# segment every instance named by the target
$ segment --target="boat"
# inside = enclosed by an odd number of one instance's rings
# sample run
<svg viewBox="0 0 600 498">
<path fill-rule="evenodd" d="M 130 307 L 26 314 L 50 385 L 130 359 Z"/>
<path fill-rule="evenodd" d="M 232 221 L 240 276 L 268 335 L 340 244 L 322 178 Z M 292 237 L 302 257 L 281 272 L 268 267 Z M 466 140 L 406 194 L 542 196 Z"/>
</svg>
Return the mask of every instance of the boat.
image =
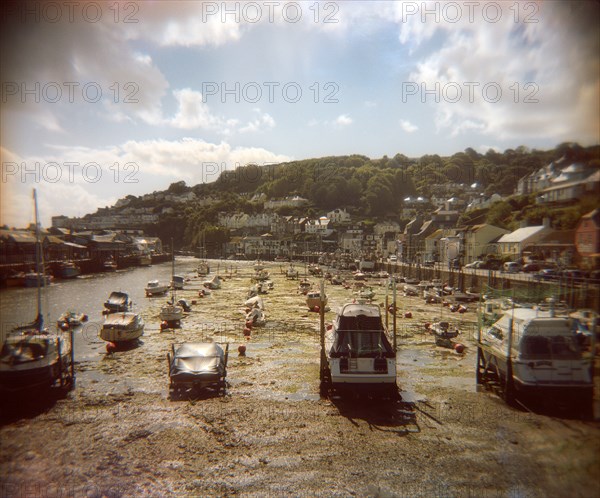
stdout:
<svg viewBox="0 0 600 498">
<path fill-rule="evenodd" d="M 290 265 L 290 266 L 286 271 L 286 278 L 291 280 L 295 280 L 299 278 L 299 273 L 297 269 L 292 265 Z"/>
<path fill-rule="evenodd" d="M 454 343 L 452 339 L 456 338 L 460 333 L 458 329 L 451 329 L 449 322 L 445 321 L 440 321 L 432 324 L 429 329 L 434 336 L 436 345 L 441 347 L 452 348 L 454 347 Z"/>
<path fill-rule="evenodd" d="M 131 310 L 132 304 L 127 293 L 118 291 L 113 291 L 109 296 L 109 298 L 104 302 L 105 313 L 123 312 Z"/>
<path fill-rule="evenodd" d="M 99 334 L 100 338 L 108 342 L 119 343 L 134 341 L 143 335 L 144 327 L 144 321 L 140 314 L 135 312 L 125 311 L 127 312 L 112 313 L 108 314 L 103 324 Z"/>
<path fill-rule="evenodd" d="M 500 386 L 502 395 L 507 402 L 512 402 L 516 398 L 524 396 L 538 396 L 542 398 L 589 402 L 592 398 L 591 355 L 584 355 L 581 346 L 585 339 L 582 334 L 579 321 L 567 316 L 557 316 L 551 311 L 543 311 L 527 308 L 515 308 L 506 312 L 493 326 L 480 328 L 477 338 L 477 384 L 492 384 Z"/>
<path fill-rule="evenodd" d="M 403 287 L 404 295 L 407 296 L 418 296 L 419 294 L 419 289 L 415 285 L 405 284 Z"/>
<path fill-rule="evenodd" d="M 42 272 L 33 271 L 35 272 L 29 272 L 24 275 L 24 283 L 25 287 L 36 287 L 39 285 L 46 287 L 52 283 L 53 279 L 51 275 L 47 275 Z"/>
<path fill-rule="evenodd" d="M 203 277 L 207 276 L 210 272 L 210 267 L 207 261 L 205 260 L 200 262 L 198 267 L 196 271 L 197 271 L 197 275 L 200 277 Z"/>
<path fill-rule="evenodd" d="M 303 294 L 307 294 L 310 289 L 312 286 L 310 282 L 306 279 L 302 279 L 299 283 L 298 287 L 300 292 Z"/>
<path fill-rule="evenodd" d="M 248 309 L 245 319 L 247 324 L 254 326 L 260 327 L 266 325 L 266 315 L 264 309 L 264 302 L 260 296 L 255 296 L 246 300 L 244 304 Z"/>
<path fill-rule="evenodd" d="M 343 280 L 341 276 L 338 273 L 331 278 L 331 284 L 334 285 L 341 285 L 343 284 Z"/>
<path fill-rule="evenodd" d="M 268 270 L 263 269 L 261 270 L 255 271 L 255 273 L 251 279 L 254 282 L 266 281 L 270 278 L 270 274 L 269 274 Z"/>
<path fill-rule="evenodd" d="M 208 342 L 204 343 L 184 343 L 177 346 L 172 343 L 171 352 L 166 355 L 169 367 L 169 373 L 170 389 L 174 391 L 186 388 L 215 388 L 219 391 L 226 389 L 226 374 L 229 346 L 228 342 L 224 350 L 218 343 Z"/>
<path fill-rule="evenodd" d="M 141 266 L 151 266 L 152 264 L 152 259 L 150 254 L 148 253 L 143 253 L 138 256 L 138 265 Z"/>
<path fill-rule="evenodd" d="M 222 284 L 220 277 L 218 275 L 214 275 L 212 279 L 207 280 L 203 282 L 203 286 L 207 288 L 212 290 L 216 290 L 221 288 Z"/>
<path fill-rule="evenodd" d="M 258 260 L 254 263 L 253 268 L 256 271 L 254 272 L 259 272 L 265 269 L 265 266 L 263 262 L 259 260 Z"/>
<path fill-rule="evenodd" d="M 5 280 L 5 285 L 8 287 L 20 287 L 25 286 L 25 272 L 12 270 L 7 276 Z"/>
<path fill-rule="evenodd" d="M 361 281 L 367 280 L 366 279 L 366 275 L 362 271 L 358 271 L 354 273 L 354 280 Z"/>
<path fill-rule="evenodd" d="M 314 310 L 322 305 L 326 305 L 328 301 L 325 295 L 322 303 L 321 298 L 321 291 L 313 291 L 307 293 L 306 298 L 306 304 L 309 310 Z"/>
<path fill-rule="evenodd" d="M 172 275 L 171 281 L 170 284 L 171 288 L 178 290 L 182 290 L 184 289 L 185 279 L 183 276 L 179 275 Z"/>
<path fill-rule="evenodd" d="M 396 355 L 382 321 L 380 309 L 377 305 L 360 302 L 346 304 L 338 312 L 332 326 L 325 334 L 325 349 L 331 381 L 333 387 L 350 389 L 362 387 L 366 387 L 370 390 L 381 389 L 391 394 L 397 394 L 396 375 Z"/>
<path fill-rule="evenodd" d="M 152 280 L 147 283 L 145 288 L 145 292 L 147 297 L 152 297 L 158 295 L 162 295 L 166 293 L 169 289 L 169 285 L 165 284 L 161 284 L 158 280 Z"/>
<path fill-rule="evenodd" d="M 372 288 L 363 287 L 357 291 L 358 298 L 361 299 L 367 300 L 371 300 L 375 297 L 375 293 L 372 289 Z"/>
<path fill-rule="evenodd" d="M 82 313 L 78 313 L 71 311 L 66 311 L 58 318 L 57 322 L 57 326 L 62 329 L 66 329 L 79 326 L 88 320 L 87 314 Z"/>
<path fill-rule="evenodd" d="M 41 275 L 40 279 L 36 278 L 37 283 L 37 317 L 32 323 L 17 327 L 9 332 L 4 339 L 0 353 L 0 392 L 7 394 L 21 392 L 32 392 L 36 390 L 45 390 L 57 386 L 70 389 L 74 384 L 74 356 L 72 331 L 68 335 L 59 329 L 50 330 L 44 327 L 42 304 L 42 291 L 44 279 L 44 267 L 42 247 L 40 233 L 36 191 L 34 188 L 33 197 L 35 210 L 36 262 L 36 276 Z"/>
<path fill-rule="evenodd" d="M 184 311 L 182 306 L 176 304 L 176 294 L 177 286 L 173 284 L 176 276 L 175 273 L 175 257 L 173 252 L 172 262 L 171 293 L 171 300 L 161 307 L 159 314 L 159 317 L 162 322 L 166 322 L 171 327 L 177 327 L 180 325 L 180 321 L 184 315 Z M 171 241 L 171 245 L 173 246 L 173 241 Z"/>
<path fill-rule="evenodd" d="M 56 277 L 60 278 L 65 279 L 75 278 L 81 274 L 80 268 L 72 261 L 66 261 L 58 264 Z"/>
<path fill-rule="evenodd" d="M 319 265 L 312 263 L 310 264 L 309 264 L 307 269 L 309 273 L 310 274 L 314 276 L 321 276 L 322 274 L 322 270 Z"/>
<path fill-rule="evenodd" d="M 113 256 L 109 256 L 103 261 L 102 266 L 103 270 L 106 271 L 116 271 L 117 267 L 117 264 Z"/>
</svg>

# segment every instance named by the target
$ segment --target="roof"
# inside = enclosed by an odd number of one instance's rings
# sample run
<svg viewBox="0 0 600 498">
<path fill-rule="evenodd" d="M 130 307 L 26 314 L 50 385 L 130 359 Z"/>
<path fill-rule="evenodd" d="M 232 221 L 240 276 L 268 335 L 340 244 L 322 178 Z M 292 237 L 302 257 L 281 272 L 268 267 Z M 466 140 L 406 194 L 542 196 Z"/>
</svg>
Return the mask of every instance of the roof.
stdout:
<svg viewBox="0 0 600 498">
<path fill-rule="evenodd" d="M 380 311 L 379 306 L 371 304 L 350 303 L 343 306 L 339 313 L 340 315 L 347 316 L 357 316 L 362 315 L 374 317 L 380 317 Z"/>
<path fill-rule="evenodd" d="M 526 241 L 533 236 L 538 234 L 547 228 L 542 225 L 540 226 L 535 226 L 520 228 L 510 233 L 504 235 L 497 241 L 500 243 L 505 243 L 522 242 Z"/>
<path fill-rule="evenodd" d="M 28 232 L 24 231 L 2 230 L 1 234 L 2 238 L 11 239 L 16 243 L 20 243 L 35 244 L 36 240 L 35 234 Z"/>
</svg>

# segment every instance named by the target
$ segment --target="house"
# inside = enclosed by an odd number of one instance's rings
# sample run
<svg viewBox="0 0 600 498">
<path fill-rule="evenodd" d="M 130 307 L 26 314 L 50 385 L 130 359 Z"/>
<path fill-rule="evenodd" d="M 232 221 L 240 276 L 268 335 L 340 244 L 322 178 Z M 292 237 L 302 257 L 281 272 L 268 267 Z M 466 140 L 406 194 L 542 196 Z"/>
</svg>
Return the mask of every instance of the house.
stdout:
<svg viewBox="0 0 600 498">
<path fill-rule="evenodd" d="M 550 203 L 567 203 L 575 201 L 586 195 L 591 194 L 597 195 L 600 194 L 600 170 L 596 170 L 582 179 L 577 179 L 580 175 L 566 175 L 562 174 L 550 183 L 551 185 L 541 190 L 537 198 L 537 203 L 541 204 Z"/>
<path fill-rule="evenodd" d="M 544 236 L 548 234 L 550 230 L 549 225 L 549 220 L 545 219 L 545 224 L 540 226 L 522 227 L 510 233 L 501 236 L 498 240 L 498 251 L 503 258 L 508 258 L 512 261 L 516 261 L 523 257 L 523 253 L 526 248 L 530 248 Z"/>
<path fill-rule="evenodd" d="M 549 230 L 546 234 L 541 237 L 533 246 L 524 248 L 524 257 L 533 260 L 540 260 L 553 261 L 567 267 L 573 263 L 576 252 L 575 243 L 575 230 Z"/>
<path fill-rule="evenodd" d="M 510 231 L 490 224 L 478 224 L 462 228 L 459 232 L 462 238 L 462 245 L 461 249 L 462 257 L 462 263 L 467 264 L 475 261 L 484 259 L 489 254 L 496 254 L 498 247 L 497 243 L 502 236 L 510 233 Z"/>
<path fill-rule="evenodd" d="M 351 221 L 351 217 L 349 213 L 344 209 L 337 208 L 327 213 L 327 218 L 331 220 L 332 223 L 340 223 L 338 224 L 348 223 Z"/>
<path fill-rule="evenodd" d="M 324 237 L 330 236 L 333 231 L 329 226 L 331 221 L 326 217 L 320 217 L 320 219 L 310 220 L 305 224 L 305 232 L 318 235 Z"/>
<path fill-rule="evenodd" d="M 581 258 L 582 266 L 589 269 L 596 269 L 600 267 L 600 209 L 598 208 L 582 216 L 575 230 L 575 239 L 574 241 L 576 249 Z"/>
</svg>

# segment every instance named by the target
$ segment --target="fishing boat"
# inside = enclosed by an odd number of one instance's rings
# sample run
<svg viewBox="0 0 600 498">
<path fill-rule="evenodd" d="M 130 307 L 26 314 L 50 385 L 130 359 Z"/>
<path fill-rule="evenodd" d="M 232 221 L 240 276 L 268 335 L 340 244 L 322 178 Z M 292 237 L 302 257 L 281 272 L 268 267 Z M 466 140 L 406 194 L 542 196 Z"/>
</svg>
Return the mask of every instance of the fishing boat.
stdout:
<svg viewBox="0 0 600 498">
<path fill-rule="evenodd" d="M 325 334 L 325 349 L 332 386 L 336 388 L 356 389 L 364 386 L 370 390 L 380 389 L 391 394 L 397 394 L 396 375 L 396 355 L 383 323 L 379 306 L 360 302 L 346 304 L 338 312 L 333 324 Z"/>
<path fill-rule="evenodd" d="M 306 295 L 312 286 L 310 282 L 306 279 L 302 279 L 299 283 L 298 288 L 301 293 Z"/>
<path fill-rule="evenodd" d="M 210 272 L 210 267 L 207 261 L 205 260 L 200 262 L 198 267 L 196 271 L 197 271 L 197 275 L 200 277 L 203 277 L 207 276 Z"/>
<path fill-rule="evenodd" d="M 152 280 L 147 283 L 145 288 L 145 292 L 147 297 L 151 297 L 159 295 L 163 295 L 169 290 L 169 285 L 165 284 L 161 284 L 158 280 Z"/>
<path fill-rule="evenodd" d="M 81 274 L 80 268 L 72 261 L 66 261 L 58 264 L 56 277 L 66 279 L 75 278 Z"/>
<path fill-rule="evenodd" d="M 58 329 L 50 330 L 44 327 L 42 304 L 42 283 L 44 279 L 37 279 L 37 317 L 33 322 L 16 328 L 9 332 L 3 342 L 0 352 L 0 391 L 4 393 L 29 392 L 40 389 L 44 390 L 57 386 L 64 388 L 71 388 L 74 383 L 73 338 L 72 333 L 66 334 Z M 44 277 L 44 266 L 38 219 L 37 196 L 34 188 L 33 195 L 35 210 L 36 244 L 36 274 Z"/>
<path fill-rule="evenodd" d="M 108 342 L 119 343 L 129 342 L 137 339 L 143 335 L 144 327 L 144 323 L 143 319 L 139 313 L 131 312 L 122 312 L 118 313 L 112 313 L 107 316 L 103 324 L 99 334 L 100 338 Z"/>
<path fill-rule="evenodd" d="M 113 291 L 110 295 L 108 299 L 104 302 L 105 313 L 125 312 L 130 310 L 132 306 L 132 303 L 127 293 L 119 291 Z"/>
<path fill-rule="evenodd" d="M 434 336 L 436 345 L 441 347 L 452 348 L 454 345 L 454 341 L 451 340 L 455 338 L 461 333 L 457 328 L 452 329 L 448 321 L 439 321 L 431 325 L 429 329 Z"/>
<path fill-rule="evenodd" d="M 299 278 L 299 273 L 297 269 L 292 265 L 290 265 L 290 266 L 286 271 L 286 278 L 291 280 L 295 280 Z"/>
</svg>

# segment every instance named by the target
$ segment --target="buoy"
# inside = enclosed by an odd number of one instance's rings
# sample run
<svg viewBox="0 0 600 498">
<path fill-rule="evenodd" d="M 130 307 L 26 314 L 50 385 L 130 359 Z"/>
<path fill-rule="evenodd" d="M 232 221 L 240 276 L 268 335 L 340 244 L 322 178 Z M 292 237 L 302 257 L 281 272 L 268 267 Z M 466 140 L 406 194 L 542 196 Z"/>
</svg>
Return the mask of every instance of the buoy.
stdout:
<svg viewBox="0 0 600 498">
<path fill-rule="evenodd" d="M 404 318 L 412 318 L 412 312 L 408 311 L 404 313 Z"/>
<path fill-rule="evenodd" d="M 201 290 L 198 292 L 198 296 L 202 298 L 206 296 L 205 295 L 204 290 Z"/>
<path fill-rule="evenodd" d="M 191 303 L 192 305 L 196 305 L 197 304 L 197 300 L 192 300 Z"/>
<path fill-rule="evenodd" d="M 246 350 L 246 346 L 243 344 L 242 344 L 238 346 L 239 357 L 240 356 L 245 356 Z"/>
<path fill-rule="evenodd" d="M 333 325 L 332 324 L 328 324 L 327 326 L 327 330 L 331 330 L 333 329 Z"/>
<path fill-rule="evenodd" d="M 243 331 L 244 336 L 250 336 L 252 331 L 251 330 L 249 327 L 245 327 Z"/>
<path fill-rule="evenodd" d="M 65 321 L 66 322 L 61 322 L 60 326 L 61 330 L 66 331 L 70 328 L 69 323 Z"/>
<path fill-rule="evenodd" d="M 160 324 L 161 331 L 162 330 L 169 328 L 169 325 L 167 321 L 163 321 Z"/>
<path fill-rule="evenodd" d="M 83 322 L 86 322 L 88 320 L 88 316 L 87 314 L 83 314 L 81 318 L 82 323 Z"/>
<path fill-rule="evenodd" d="M 392 314 L 395 314 L 396 312 L 395 307 L 393 304 L 388 307 L 388 312 Z"/>
<path fill-rule="evenodd" d="M 463 344 L 457 343 L 454 346 L 454 350 L 458 353 L 463 353 L 465 347 Z"/>
<path fill-rule="evenodd" d="M 427 322 L 423 325 L 425 325 L 425 329 L 428 330 L 431 328 L 431 323 Z"/>
<path fill-rule="evenodd" d="M 112 353 L 112 352 L 116 351 L 117 347 L 115 343 L 111 342 L 108 342 L 106 346 L 106 349 L 108 353 Z"/>
<path fill-rule="evenodd" d="M 466 307 L 462 305 L 460 305 L 458 309 L 458 312 L 462 314 L 463 313 L 467 312 L 468 311 Z"/>
<path fill-rule="evenodd" d="M 245 327 L 251 329 L 253 325 L 253 321 L 251 320 L 247 320 L 245 323 Z"/>
<path fill-rule="evenodd" d="M 319 305 L 315 305 L 312 309 L 312 311 L 317 313 L 320 312 L 320 307 Z"/>
</svg>

